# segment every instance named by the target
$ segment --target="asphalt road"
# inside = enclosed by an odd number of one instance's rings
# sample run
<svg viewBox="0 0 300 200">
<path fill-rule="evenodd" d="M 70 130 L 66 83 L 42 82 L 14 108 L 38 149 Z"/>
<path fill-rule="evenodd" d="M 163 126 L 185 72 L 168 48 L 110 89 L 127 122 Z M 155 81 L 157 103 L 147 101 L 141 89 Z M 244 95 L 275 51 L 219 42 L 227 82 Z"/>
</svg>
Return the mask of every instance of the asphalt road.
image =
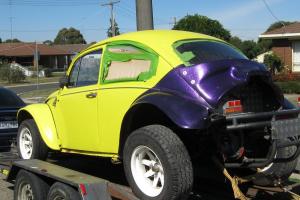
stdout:
<svg viewBox="0 0 300 200">
<path fill-rule="evenodd" d="M 32 91 L 37 89 L 37 86 L 34 84 L 30 84 L 26 85 L 16 86 L 11 86 L 5 87 L 13 91 L 17 94 L 20 94 Z M 42 90 L 45 89 L 54 89 L 59 87 L 59 83 L 41 83 L 38 88 Z"/>
</svg>

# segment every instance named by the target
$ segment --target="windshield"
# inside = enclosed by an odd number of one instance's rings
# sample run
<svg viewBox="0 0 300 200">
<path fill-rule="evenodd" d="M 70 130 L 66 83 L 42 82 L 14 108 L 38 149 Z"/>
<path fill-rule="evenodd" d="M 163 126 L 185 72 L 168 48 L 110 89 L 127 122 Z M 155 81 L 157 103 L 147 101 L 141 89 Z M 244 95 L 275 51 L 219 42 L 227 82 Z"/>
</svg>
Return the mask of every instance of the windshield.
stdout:
<svg viewBox="0 0 300 200">
<path fill-rule="evenodd" d="M 229 59 L 249 59 L 239 51 L 231 46 L 227 44 L 221 42 L 213 41 L 187 41 L 185 42 L 180 42 L 176 44 L 175 43 L 175 48 L 179 56 L 184 63 L 188 66 L 196 64 L 204 63 L 213 61 Z"/>
</svg>

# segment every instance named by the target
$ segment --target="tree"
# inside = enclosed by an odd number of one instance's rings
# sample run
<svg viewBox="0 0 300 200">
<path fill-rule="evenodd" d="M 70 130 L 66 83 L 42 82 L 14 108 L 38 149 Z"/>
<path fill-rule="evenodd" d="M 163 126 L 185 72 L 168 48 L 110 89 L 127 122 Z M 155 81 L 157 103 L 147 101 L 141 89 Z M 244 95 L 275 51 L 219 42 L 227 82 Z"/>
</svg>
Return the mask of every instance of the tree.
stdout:
<svg viewBox="0 0 300 200">
<path fill-rule="evenodd" d="M 243 42 L 239 37 L 235 36 L 230 38 L 229 43 L 230 43 L 237 48 L 241 50 L 242 50 L 243 46 Z"/>
<path fill-rule="evenodd" d="M 273 74 L 274 76 L 276 71 L 280 72 L 282 68 L 282 62 L 281 60 L 277 55 L 273 54 L 266 54 L 264 57 L 264 63 L 269 69 L 272 74 Z"/>
<path fill-rule="evenodd" d="M 210 18 L 196 14 L 194 15 L 188 15 L 179 20 L 175 25 L 174 24 L 173 30 L 180 30 L 196 32 L 205 34 L 219 38 L 228 41 L 230 40 L 231 36 L 230 32 L 222 26 L 222 25 L 219 21 L 210 19 Z"/>
<path fill-rule="evenodd" d="M 285 26 L 295 23 L 296 22 L 284 21 L 277 21 L 279 22 L 272 23 L 268 28 L 266 31 L 266 32 L 274 30 L 282 27 Z"/>
<path fill-rule="evenodd" d="M 118 35 L 120 35 L 120 33 L 118 25 L 114 19 L 115 31 L 115 36 Z M 112 31 L 112 27 L 111 24 L 107 31 L 107 35 L 108 37 L 112 37 L 113 35 Z M 110 23 L 112 21 L 110 18 Z"/>
<path fill-rule="evenodd" d="M 46 40 L 42 43 L 48 45 L 52 45 L 53 43 L 54 42 L 50 40 Z"/>
<path fill-rule="evenodd" d="M 16 38 L 12 39 L 13 40 L 9 39 L 5 40 L 5 43 L 19 43 L 23 42 Z"/>
<path fill-rule="evenodd" d="M 250 59 L 254 59 L 261 51 L 258 45 L 255 41 L 251 40 L 245 40 L 247 41 L 243 41 L 242 48 L 242 50 L 246 56 Z"/>
<path fill-rule="evenodd" d="M 86 44 L 86 42 L 83 36 L 80 32 L 80 31 L 72 27 L 70 28 L 64 28 L 59 31 L 55 39 L 54 40 L 54 44 Z"/>
<path fill-rule="evenodd" d="M 2 43 L 2 39 L 0 37 L 0 43 Z"/>
</svg>

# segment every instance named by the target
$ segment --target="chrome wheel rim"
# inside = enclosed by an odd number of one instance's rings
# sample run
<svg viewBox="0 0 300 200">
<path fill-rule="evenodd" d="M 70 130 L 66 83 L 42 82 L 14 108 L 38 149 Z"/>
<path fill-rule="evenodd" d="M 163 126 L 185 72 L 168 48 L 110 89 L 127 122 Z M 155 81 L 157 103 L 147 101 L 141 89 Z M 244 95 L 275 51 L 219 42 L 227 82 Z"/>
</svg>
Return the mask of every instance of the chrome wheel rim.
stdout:
<svg viewBox="0 0 300 200">
<path fill-rule="evenodd" d="M 24 159 L 30 159 L 32 154 L 33 146 L 32 135 L 30 131 L 27 127 L 25 127 L 21 130 L 19 140 L 19 145 L 21 156 Z"/>
<path fill-rule="evenodd" d="M 33 193 L 32 189 L 30 184 L 26 183 L 22 183 L 19 188 L 18 195 L 18 199 L 23 200 L 34 200 Z"/>
<path fill-rule="evenodd" d="M 149 147 L 143 146 L 139 146 L 134 149 L 134 150 L 131 157 L 131 170 L 134 180 L 136 184 L 142 192 L 148 196 L 152 197 L 156 197 L 157 196 L 162 192 L 164 185 L 165 179 L 164 174 L 164 170 L 161 162 L 157 155 Z"/>
</svg>

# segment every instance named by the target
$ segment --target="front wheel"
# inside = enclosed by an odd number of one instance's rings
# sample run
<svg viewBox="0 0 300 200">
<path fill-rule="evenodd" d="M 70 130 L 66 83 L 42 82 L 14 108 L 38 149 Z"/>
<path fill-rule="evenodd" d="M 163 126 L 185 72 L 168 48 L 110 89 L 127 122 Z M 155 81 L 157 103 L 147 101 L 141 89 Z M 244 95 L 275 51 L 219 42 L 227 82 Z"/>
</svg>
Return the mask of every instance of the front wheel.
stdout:
<svg viewBox="0 0 300 200">
<path fill-rule="evenodd" d="M 48 148 L 44 142 L 41 137 L 38 129 L 33 119 L 27 119 L 29 120 L 24 120 L 21 124 L 18 130 L 17 139 L 17 148 L 20 158 L 25 159 L 39 159 L 44 160 L 47 158 L 48 152 Z"/>
<path fill-rule="evenodd" d="M 123 153 L 124 163 L 124 168 L 127 179 L 133 191 L 140 199 L 147 200 L 169 200 L 186 199 L 191 191 L 193 183 L 193 170 L 190 157 L 184 145 L 177 135 L 171 130 L 166 127 L 159 125 L 151 125 L 149 126 L 143 127 L 133 132 L 127 139 L 125 144 Z"/>
</svg>

